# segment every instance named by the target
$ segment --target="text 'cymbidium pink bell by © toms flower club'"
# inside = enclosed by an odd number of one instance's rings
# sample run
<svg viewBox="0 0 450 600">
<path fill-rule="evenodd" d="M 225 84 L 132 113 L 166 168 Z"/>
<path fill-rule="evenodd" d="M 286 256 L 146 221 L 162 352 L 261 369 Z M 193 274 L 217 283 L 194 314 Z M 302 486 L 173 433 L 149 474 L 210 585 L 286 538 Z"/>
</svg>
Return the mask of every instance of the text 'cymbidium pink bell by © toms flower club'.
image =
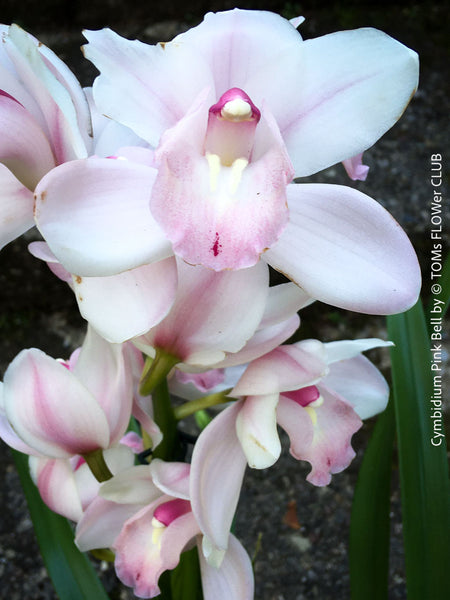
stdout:
<svg viewBox="0 0 450 600">
<path fill-rule="evenodd" d="M 81 551 L 100 551 L 114 562 L 118 578 L 141 598 L 180 598 L 174 590 L 198 580 L 205 600 L 251 600 L 254 596 L 252 561 L 231 529 L 246 469 L 274 469 L 282 450 L 278 426 L 287 433 L 293 458 L 310 463 L 309 484 L 324 486 L 353 460 L 352 437 L 366 419 L 385 410 L 390 390 L 381 373 L 361 352 L 392 344 L 377 338 L 322 343 L 299 330 L 301 310 L 316 301 L 367 314 L 386 315 L 405 311 L 417 302 L 421 280 L 417 257 L 405 233 L 380 203 L 352 187 L 297 181 L 341 161 L 352 180 L 365 179 L 369 173 L 361 157 L 401 116 L 418 85 L 418 55 L 381 31 L 367 27 L 304 41 L 297 29 L 304 19 L 287 20 L 271 12 L 236 9 L 207 15 L 201 23 L 169 42 L 152 45 L 128 40 L 109 30 L 85 31 L 84 54 L 100 71 L 91 88 L 83 90 L 70 70 L 52 52 L 16 25 L 0 27 L 0 242 L 3 246 L 35 224 L 43 239 L 30 245 L 29 250 L 69 287 L 88 326 L 84 343 L 68 360 L 57 360 L 33 347 L 20 352 L 6 370 L 0 396 L 0 436 L 11 447 L 30 456 L 30 472 L 43 500 L 51 509 L 76 523 L 75 541 Z M 194 414 L 201 431 L 187 434 L 179 423 Z M 286 274 L 289 282 L 271 285 L 270 269 Z"/>
</svg>

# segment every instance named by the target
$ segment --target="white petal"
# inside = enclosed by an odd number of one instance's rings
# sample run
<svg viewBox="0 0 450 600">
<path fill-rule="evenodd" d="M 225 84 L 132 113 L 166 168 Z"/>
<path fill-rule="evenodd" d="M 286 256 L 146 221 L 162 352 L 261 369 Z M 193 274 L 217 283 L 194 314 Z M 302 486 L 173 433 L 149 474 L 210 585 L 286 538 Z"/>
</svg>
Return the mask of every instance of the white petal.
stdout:
<svg viewBox="0 0 450 600">
<path fill-rule="evenodd" d="M 291 97 L 291 103 L 285 109 L 285 117 L 276 115 L 297 176 L 306 176 L 362 152 L 371 146 L 399 119 L 417 86 L 418 78 L 418 58 L 416 53 L 376 29 L 366 28 L 357 30 L 339 32 L 303 42 L 301 49 L 301 69 L 285 91 Z"/>
<path fill-rule="evenodd" d="M 376 338 L 366 338 L 368 339 L 347 340 L 331 342 L 325 344 L 328 365 L 334 362 L 349 359 L 355 357 L 359 354 L 374 348 L 385 347 L 389 347 L 395 345 L 390 341 L 386 341 Z"/>
<path fill-rule="evenodd" d="M 172 252 L 169 244 L 151 215 L 148 204 L 156 170 L 126 160 L 92 159 L 69 162 L 54 169 L 43 178 L 36 189 L 36 198 L 35 216 L 38 227 L 54 254 L 67 270 L 76 275 L 85 276 L 104 276 L 111 275 L 170 256 Z"/>
<path fill-rule="evenodd" d="M 269 264 L 289 276 L 311 296 L 334 306 L 371 314 L 390 314 L 406 310 L 416 302 L 420 289 L 421 278 L 417 257 L 405 233 L 386 210 L 369 197 L 354 189 L 343 186 L 322 184 L 295 184 L 288 186 L 290 221 L 277 243 L 266 252 L 265 257 Z"/>
<path fill-rule="evenodd" d="M 331 365 L 329 374 L 322 380 L 321 384 L 336 392 L 350 404 L 361 419 L 367 419 L 381 412 L 386 408 L 389 396 L 389 388 L 386 381 L 378 369 L 364 356 L 357 356 Z"/>
<path fill-rule="evenodd" d="M 106 277 L 87 277 L 73 276 L 73 285 L 81 315 L 106 339 L 111 342 L 119 343 L 145 333 L 152 327 L 159 323 L 168 313 L 175 297 L 177 282 L 177 272 L 175 259 L 171 257 L 164 260 Z"/>
</svg>

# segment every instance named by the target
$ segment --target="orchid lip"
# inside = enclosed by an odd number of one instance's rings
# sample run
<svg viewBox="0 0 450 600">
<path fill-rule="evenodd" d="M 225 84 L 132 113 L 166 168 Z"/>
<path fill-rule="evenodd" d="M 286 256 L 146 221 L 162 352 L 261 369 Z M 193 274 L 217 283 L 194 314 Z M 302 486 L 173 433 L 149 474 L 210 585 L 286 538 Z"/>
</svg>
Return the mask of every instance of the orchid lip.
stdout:
<svg viewBox="0 0 450 600">
<path fill-rule="evenodd" d="M 319 406 L 323 401 L 319 389 L 315 386 L 309 386 L 293 391 L 287 392 L 283 392 L 283 395 L 303 407 L 312 406 L 310 407 Z"/>
<path fill-rule="evenodd" d="M 154 511 L 152 522 L 153 526 L 159 528 L 168 526 L 176 519 L 191 511 L 190 501 L 178 498 L 161 504 Z"/>
</svg>

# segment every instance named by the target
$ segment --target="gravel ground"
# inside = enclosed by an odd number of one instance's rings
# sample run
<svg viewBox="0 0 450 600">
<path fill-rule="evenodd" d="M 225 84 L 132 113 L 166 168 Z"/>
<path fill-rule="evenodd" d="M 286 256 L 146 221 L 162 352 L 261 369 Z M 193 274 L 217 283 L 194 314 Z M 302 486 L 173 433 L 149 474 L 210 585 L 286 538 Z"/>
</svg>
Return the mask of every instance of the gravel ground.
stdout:
<svg viewBox="0 0 450 600">
<path fill-rule="evenodd" d="M 369 422 L 353 439 L 357 457 L 347 471 L 334 477 L 329 487 L 319 489 L 305 482 L 307 467 L 295 461 L 285 451 L 275 468 L 265 471 L 248 471 L 238 512 L 236 530 L 251 556 L 259 545 L 255 561 L 258 600 L 342 600 L 349 598 L 348 537 L 351 503 L 359 466 L 373 423 Z M 366 25 L 379 27 L 419 51 L 423 61 L 420 89 L 399 123 L 365 154 L 365 159 L 371 169 L 367 182 L 351 184 L 379 200 L 405 228 L 417 249 L 424 273 L 424 293 L 428 288 L 429 257 L 430 155 L 437 153 L 443 154 L 444 173 L 448 182 L 449 97 L 448 50 L 446 43 L 446 8 L 444 3 L 422 4 L 396 4 L 376 9 L 369 6 L 352 10 L 334 6 L 327 10 L 313 2 L 304 2 L 300 11 L 308 18 L 301 30 L 305 38 L 314 37 L 330 31 Z M 2 372 L 10 360 L 24 347 L 36 346 L 55 356 L 65 356 L 82 341 L 84 323 L 76 312 L 71 293 L 48 273 L 44 266 L 27 255 L 25 249 L 33 233 L 5 248 L 0 255 L 1 312 L 0 367 Z M 72 7 L 71 23 L 63 20 L 58 28 L 52 26 L 52 8 L 60 16 L 61 3 L 48 2 L 48 11 L 35 16 L 23 12 L 17 20 L 60 54 L 79 76 L 85 86 L 91 82 L 95 72 L 87 62 L 81 65 L 78 47 L 83 41 L 78 29 L 83 25 L 96 28 L 108 24 L 123 34 L 153 42 L 169 39 L 200 19 L 194 12 L 186 16 L 173 1 L 165 13 L 159 10 L 156 23 L 144 10 L 123 14 L 123 5 L 110 0 L 107 17 L 95 10 L 96 3 L 81 2 L 82 14 Z M 7 448 L 0 445 L 0 504 L 2 515 L 0 523 L 0 595 L 7 599 L 46 600 L 56 598 L 41 561 L 23 496 Z M 385 336 L 383 320 L 349 313 L 322 305 L 312 307 L 304 312 L 303 331 L 325 341 L 350 337 Z M 392 493 L 392 537 L 389 599 L 406 598 L 401 539 L 401 525 L 397 474 L 394 469 Z M 309 180 L 349 184 L 341 166 L 337 165 Z M 102 574 L 112 599 L 134 597 L 119 585 L 109 570 Z M 196 2 L 198 8 L 225 8 L 231 4 Z M 383 369 L 387 366 L 387 354 L 374 353 L 374 357 Z M 284 8 L 295 15 L 295 2 Z M 266 8 L 270 3 L 253 3 L 253 7 Z M 4 14 L 12 9 L 7 1 Z"/>
</svg>

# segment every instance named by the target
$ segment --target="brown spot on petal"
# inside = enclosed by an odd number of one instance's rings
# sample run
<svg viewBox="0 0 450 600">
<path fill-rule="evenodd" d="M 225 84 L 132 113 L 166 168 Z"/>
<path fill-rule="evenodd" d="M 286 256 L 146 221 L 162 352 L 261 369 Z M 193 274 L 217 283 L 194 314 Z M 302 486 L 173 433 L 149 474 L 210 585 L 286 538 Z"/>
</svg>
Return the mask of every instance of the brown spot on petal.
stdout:
<svg viewBox="0 0 450 600">
<path fill-rule="evenodd" d="M 292 529 L 299 530 L 301 526 L 298 520 L 297 511 L 297 505 L 295 500 L 289 501 L 287 510 L 283 518 L 282 522 Z"/>
<path fill-rule="evenodd" d="M 40 197 L 41 202 L 45 202 L 45 200 L 47 196 L 47 191 L 45 190 L 41 192 Z M 37 196 L 36 199 L 37 201 Z"/>
<path fill-rule="evenodd" d="M 82 282 L 82 277 L 77 275 L 73 277 L 75 277 L 75 280 L 77 284 L 81 284 Z"/>
</svg>

